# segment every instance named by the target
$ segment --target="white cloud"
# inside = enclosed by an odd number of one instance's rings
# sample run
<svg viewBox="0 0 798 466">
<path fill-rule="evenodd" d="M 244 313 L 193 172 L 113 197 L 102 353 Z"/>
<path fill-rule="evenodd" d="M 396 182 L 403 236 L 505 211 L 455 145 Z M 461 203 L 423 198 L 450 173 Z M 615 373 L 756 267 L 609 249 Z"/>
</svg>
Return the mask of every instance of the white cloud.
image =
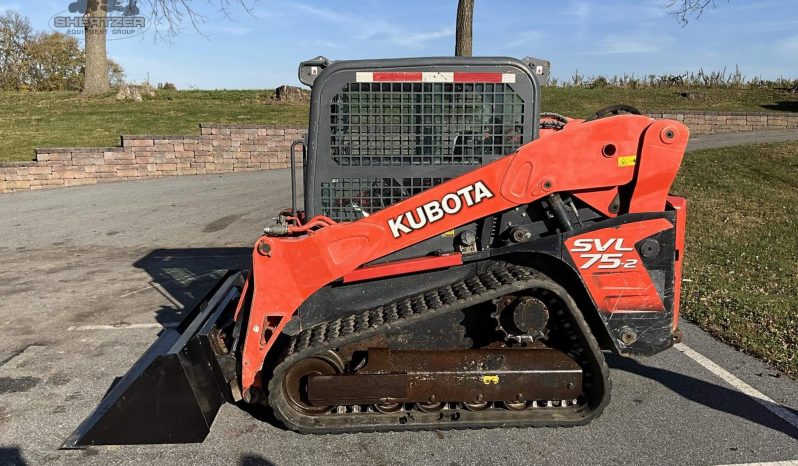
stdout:
<svg viewBox="0 0 798 466">
<path fill-rule="evenodd" d="M 599 44 L 594 53 L 601 54 L 638 54 L 655 53 L 660 51 L 674 42 L 673 38 L 669 36 L 627 35 L 608 35 Z"/>
<path fill-rule="evenodd" d="M 408 48 L 424 48 L 428 42 L 454 35 L 454 30 L 450 26 L 429 32 L 425 31 L 413 31 L 406 28 L 397 26 L 382 19 L 366 17 L 361 14 L 346 14 L 331 10 L 301 3 L 290 3 L 289 5 L 303 12 L 323 20 L 341 25 L 344 30 L 350 33 L 354 33 L 353 38 L 357 40 L 367 40 L 390 43 Z"/>
<path fill-rule="evenodd" d="M 583 1 L 575 1 L 571 3 L 571 7 L 568 11 L 568 14 L 576 17 L 581 20 L 587 20 L 591 16 L 592 8 L 590 3 Z"/>
<path fill-rule="evenodd" d="M 217 32 L 228 35 L 239 37 L 245 36 L 249 34 L 254 32 L 254 29 L 249 27 L 232 25 L 216 24 L 211 25 L 207 25 L 202 27 L 203 31 Z"/>
<path fill-rule="evenodd" d="M 331 49 L 341 49 L 345 47 L 341 44 L 330 41 L 324 40 L 312 40 L 303 43 L 304 46 L 312 48 Z"/>
<path fill-rule="evenodd" d="M 657 19 L 662 18 L 668 15 L 667 3 L 660 0 L 648 0 L 639 2 L 636 6 L 632 8 L 631 16 L 625 16 L 628 17 L 637 17 L 643 19 Z"/>
<path fill-rule="evenodd" d="M 273 8 L 256 8 L 251 9 L 251 15 L 255 18 L 259 20 L 275 20 L 284 18 L 288 16 L 287 12 L 277 10 Z M 256 6 L 260 4 L 255 4 Z"/>
<path fill-rule="evenodd" d="M 798 20 L 792 19 L 787 19 L 783 20 L 778 20 L 760 21 L 750 22 L 746 24 L 746 29 L 748 32 L 755 31 L 760 31 L 770 33 L 777 31 L 787 30 L 792 31 L 798 29 Z"/>
<path fill-rule="evenodd" d="M 530 45 L 539 44 L 544 37 L 545 32 L 541 29 L 536 30 L 529 30 L 524 32 L 520 34 L 513 40 L 507 43 L 507 47 L 514 48 Z"/>
<path fill-rule="evenodd" d="M 325 20 L 338 23 L 347 22 L 354 18 L 328 9 L 316 7 L 315 6 L 299 3 L 291 3 L 291 6 L 304 12 Z"/>
<path fill-rule="evenodd" d="M 736 4 L 731 7 L 739 11 L 752 10 L 766 9 L 770 9 L 774 7 L 786 5 L 794 6 L 794 0 L 784 0 L 764 1 L 760 0 L 756 2 L 748 2 Z"/>
<path fill-rule="evenodd" d="M 784 52 L 798 52 L 798 34 L 788 38 L 782 41 L 779 45 L 779 49 Z"/>
<path fill-rule="evenodd" d="M 621 22 L 628 23 L 632 18 L 638 24 L 662 18 L 669 14 L 664 0 L 638 0 L 632 3 L 598 2 L 589 2 L 581 0 L 577 0 L 570 3 L 570 5 L 565 11 L 566 16 L 570 16 L 576 24 L 584 23 L 595 24 L 600 24 L 614 22 Z"/>
<path fill-rule="evenodd" d="M 440 30 L 426 33 L 420 32 L 408 34 L 404 34 L 396 32 L 390 34 L 390 41 L 398 45 L 414 48 L 423 48 L 427 42 L 442 38 L 454 36 L 454 29 L 447 27 Z"/>
<path fill-rule="evenodd" d="M 354 35 L 355 40 L 368 40 L 372 41 L 385 42 L 408 48 L 424 48 L 428 42 L 454 35 L 454 29 L 450 27 L 445 27 L 439 30 L 430 32 L 414 32 L 403 29 L 384 22 L 372 22 L 362 29 L 364 32 Z"/>
</svg>

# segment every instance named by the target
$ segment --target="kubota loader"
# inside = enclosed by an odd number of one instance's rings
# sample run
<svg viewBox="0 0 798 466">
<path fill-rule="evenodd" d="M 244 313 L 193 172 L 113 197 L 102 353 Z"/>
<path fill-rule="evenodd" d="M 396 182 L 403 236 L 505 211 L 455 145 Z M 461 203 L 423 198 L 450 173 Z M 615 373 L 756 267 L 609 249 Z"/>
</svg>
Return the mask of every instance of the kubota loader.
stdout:
<svg viewBox="0 0 798 466">
<path fill-rule="evenodd" d="M 285 209 L 254 245 L 251 271 L 230 271 L 177 329 L 166 330 L 66 441 L 66 448 L 89 445 L 198 442 L 204 440 L 222 403 L 229 402 L 268 408 L 286 428 L 306 433 L 324 433 L 517 426 L 569 426 L 585 424 L 602 413 L 610 398 L 610 378 L 602 351 L 631 355 L 652 355 L 668 348 L 680 337 L 677 327 L 686 214 L 686 200 L 667 194 L 684 154 L 689 130 L 680 122 L 652 119 L 619 105 L 582 120 L 540 113 L 540 80 L 548 74 L 548 62 L 532 59 L 450 57 L 331 62 L 320 56 L 300 65 L 300 79 L 312 87 L 309 128 L 302 151 L 291 150 L 304 159 L 304 209 Z"/>
</svg>

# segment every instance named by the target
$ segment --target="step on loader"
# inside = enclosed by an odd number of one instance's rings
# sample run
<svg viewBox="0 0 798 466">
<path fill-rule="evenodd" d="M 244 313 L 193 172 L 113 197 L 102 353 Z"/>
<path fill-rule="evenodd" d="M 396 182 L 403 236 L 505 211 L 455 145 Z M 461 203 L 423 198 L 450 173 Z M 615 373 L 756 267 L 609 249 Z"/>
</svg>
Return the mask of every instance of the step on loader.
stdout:
<svg viewBox="0 0 798 466">
<path fill-rule="evenodd" d="M 303 167 L 304 208 L 297 208 L 294 188 L 291 203 L 255 242 L 250 270 L 230 271 L 178 328 L 166 330 L 66 441 L 66 449 L 90 445 L 200 442 L 205 438 L 222 403 L 269 409 L 285 428 L 305 433 L 327 433 L 523 426 L 572 426 L 585 424 L 600 415 L 610 400 L 610 375 L 602 352 L 649 356 L 671 347 L 680 335 L 677 328 L 686 213 L 686 200 L 667 194 L 683 159 L 689 129 L 677 121 L 651 119 L 624 105 L 609 107 L 584 120 L 540 112 L 541 81 L 548 75 L 548 61 L 533 59 L 448 57 L 333 62 L 320 57 L 300 64 L 300 80 L 312 87 L 308 135 L 292 147 L 292 161 Z"/>
</svg>

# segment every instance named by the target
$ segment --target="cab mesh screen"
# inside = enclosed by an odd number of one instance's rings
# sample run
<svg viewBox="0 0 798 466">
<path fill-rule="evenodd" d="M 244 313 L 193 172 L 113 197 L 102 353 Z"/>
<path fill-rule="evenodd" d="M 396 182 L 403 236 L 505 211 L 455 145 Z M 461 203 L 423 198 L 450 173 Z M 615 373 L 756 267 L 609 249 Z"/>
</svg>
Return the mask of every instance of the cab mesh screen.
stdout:
<svg viewBox="0 0 798 466">
<path fill-rule="evenodd" d="M 345 166 L 470 165 L 481 165 L 486 157 L 491 160 L 514 151 L 521 143 L 523 130 L 524 102 L 507 84 L 493 83 L 349 83 L 332 100 L 330 107 L 330 155 L 337 164 Z"/>
<path fill-rule="evenodd" d="M 479 166 L 515 151 L 523 142 L 525 103 L 509 84 L 498 83 L 348 83 L 332 99 L 330 105 L 330 157 L 342 176 L 321 184 L 322 213 L 338 221 L 352 220 L 376 211 L 414 195 L 450 178 L 411 177 L 419 172 L 406 173 L 407 167 L 442 166 Z M 347 167 L 381 167 L 378 177 L 347 177 Z"/>
<path fill-rule="evenodd" d="M 351 221 L 363 216 L 362 212 L 371 213 L 412 196 L 443 182 L 450 178 L 343 178 L 321 183 L 321 190 L 322 210 L 324 214 L 337 221 Z"/>
</svg>

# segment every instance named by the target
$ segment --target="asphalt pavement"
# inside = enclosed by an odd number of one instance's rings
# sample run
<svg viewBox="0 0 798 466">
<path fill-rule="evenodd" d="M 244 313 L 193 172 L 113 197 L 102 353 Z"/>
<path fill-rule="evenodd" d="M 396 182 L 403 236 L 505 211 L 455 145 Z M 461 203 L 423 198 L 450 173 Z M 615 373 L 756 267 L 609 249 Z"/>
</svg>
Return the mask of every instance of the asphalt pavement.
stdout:
<svg viewBox="0 0 798 466">
<path fill-rule="evenodd" d="M 689 323 L 683 323 L 686 345 L 693 353 L 672 349 L 651 358 L 631 359 L 608 355 L 613 381 L 613 400 L 602 417 L 588 426 L 565 429 L 511 429 L 311 436 L 297 434 L 255 418 L 232 404 L 223 407 L 203 444 L 94 447 L 78 451 L 57 450 L 66 436 L 93 410 L 116 376 L 122 375 L 156 337 L 162 326 L 179 322 L 184 309 L 192 306 L 214 282 L 219 270 L 246 266 L 254 239 L 280 208 L 289 204 L 289 171 L 278 171 L 171 178 L 0 195 L 0 432 L 0 463 L 111 464 L 398 464 L 687 464 L 714 465 L 798 460 L 798 428 L 787 421 L 798 414 L 798 384 L 767 365 L 717 341 Z M 692 357 L 694 352 L 720 367 L 720 372 Z"/>
<path fill-rule="evenodd" d="M 709 149 L 758 143 L 771 143 L 784 142 L 798 140 L 798 128 L 794 129 L 777 129 L 730 133 L 723 133 L 691 136 L 688 146 L 688 151 L 692 150 Z"/>
</svg>

